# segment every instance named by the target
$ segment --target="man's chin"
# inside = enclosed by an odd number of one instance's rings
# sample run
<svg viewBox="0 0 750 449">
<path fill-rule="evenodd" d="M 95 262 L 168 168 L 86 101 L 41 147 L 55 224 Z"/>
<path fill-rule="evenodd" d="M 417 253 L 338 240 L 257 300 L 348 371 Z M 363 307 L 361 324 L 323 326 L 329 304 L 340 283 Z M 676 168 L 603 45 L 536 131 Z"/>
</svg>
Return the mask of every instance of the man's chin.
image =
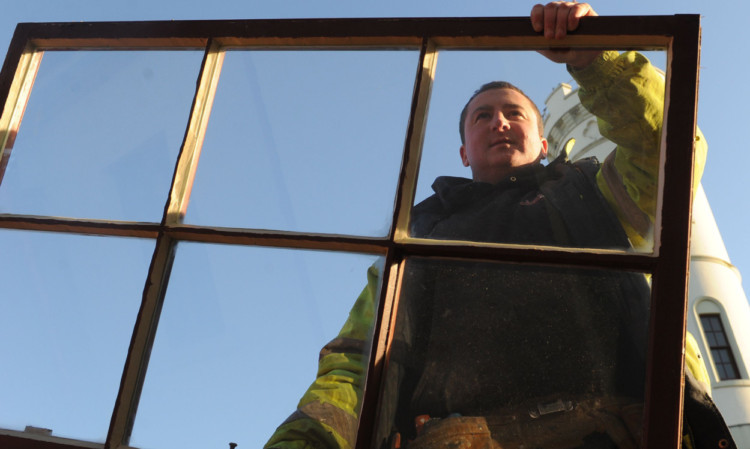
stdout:
<svg viewBox="0 0 750 449">
<path fill-rule="evenodd" d="M 528 164 L 528 161 L 518 157 L 518 153 L 511 151 L 496 154 L 492 160 L 490 165 L 494 168 L 502 170 L 510 169 L 524 165 Z"/>
</svg>

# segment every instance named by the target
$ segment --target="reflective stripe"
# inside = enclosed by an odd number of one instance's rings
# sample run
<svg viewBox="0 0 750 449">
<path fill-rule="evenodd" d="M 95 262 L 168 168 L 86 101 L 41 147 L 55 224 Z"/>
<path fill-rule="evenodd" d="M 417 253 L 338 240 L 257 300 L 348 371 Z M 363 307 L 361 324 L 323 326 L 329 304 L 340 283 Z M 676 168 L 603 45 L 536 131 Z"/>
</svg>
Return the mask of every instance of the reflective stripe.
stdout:
<svg viewBox="0 0 750 449">
<path fill-rule="evenodd" d="M 322 348 L 319 356 L 319 360 L 325 356 L 334 353 L 339 353 L 362 354 L 365 352 L 365 342 L 361 340 L 349 338 L 335 338 Z"/>
<path fill-rule="evenodd" d="M 615 151 L 613 151 L 606 159 L 601 168 L 601 173 L 615 200 L 620 210 L 626 218 L 629 224 L 642 236 L 647 235 L 651 224 L 649 217 L 646 213 L 642 211 L 627 192 L 621 176 L 615 166 Z"/>
<path fill-rule="evenodd" d="M 353 447 L 356 441 L 357 423 L 357 418 L 332 404 L 322 403 L 317 401 L 313 401 L 301 407 L 287 418 L 282 425 L 282 426 L 298 420 L 311 419 L 324 424 L 332 429 L 344 439 Z"/>
</svg>

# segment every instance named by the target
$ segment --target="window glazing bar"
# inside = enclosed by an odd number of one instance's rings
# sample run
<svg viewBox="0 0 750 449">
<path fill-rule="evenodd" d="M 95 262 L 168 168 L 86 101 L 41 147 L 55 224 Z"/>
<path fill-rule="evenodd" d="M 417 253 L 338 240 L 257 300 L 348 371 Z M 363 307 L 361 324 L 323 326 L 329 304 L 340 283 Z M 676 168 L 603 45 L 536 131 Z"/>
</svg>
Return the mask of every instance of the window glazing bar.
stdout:
<svg viewBox="0 0 750 449">
<path fill-rule="evenodd" d="M 175 171 L 166 212 L 163 222 L 167 224 L 181 223 L 185 216 L 205 134 L 212 107 L 224 57 L 224 52 L 215 41 L 209 41 L 204 58 L 187 128 Z"/>
<path fill-rule="evenodd" d="M 414 91 L 405 148 L 399 180 L 391 236 L 396 241 L 408 237 L 408 227 L 411 205 L 415 196 L 417 179 L 427 121 L 429 102 L 437 64 L 437 50 L 433 41 L 426 39 L 423 43 Z"/>
<path fill-rule="evenodd" d="M 43 51 L 37 51 L 28 44 L 20 56 L 4 107 L 0 119 L 0 185 L 2 180 L 19 127 L 42 59 Z M 9 54 L 9 59 L 13 54 Z"/>
<path fill-rule="evenodd" d="M 145 284 L 141 306 L 137 316 L 118 394 L 115 404 L 112 418 L 106 441 L 106 448 L 116 448 L 128 444 L 134 422 L 151 350 L 154 340 L 170 273 L 174 259 L 176 247 L 176 242 L 162 233 L 157 240 Z"/>
</svg>

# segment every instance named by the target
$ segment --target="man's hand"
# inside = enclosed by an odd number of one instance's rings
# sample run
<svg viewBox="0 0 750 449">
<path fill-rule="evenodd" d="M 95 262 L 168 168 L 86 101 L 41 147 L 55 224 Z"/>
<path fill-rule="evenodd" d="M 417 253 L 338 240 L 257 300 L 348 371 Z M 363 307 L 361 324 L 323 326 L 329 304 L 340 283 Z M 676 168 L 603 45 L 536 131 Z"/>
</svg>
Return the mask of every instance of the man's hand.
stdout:
<svg viewBox="0 0 750 449">
<path fill-rule="evenodd" d="M 563 39 L 569 31 L 573 31 L 578 27 L 580 18 L 590 16 L 597 16 L 597 14 L 589 4 L 572 2 L 556 1 L 544 5 L 538 4 L 533 7 L 530 15 L 532 26 L 536 32 L 543 32 L 546 39 Z M 553 50 L 542 50 L 538 52 L 554 62 L 567 64 L 575 69 L 580 69 L 590 64 L 602 52 L 597 50 L 557 49 Z"/>
</svg>

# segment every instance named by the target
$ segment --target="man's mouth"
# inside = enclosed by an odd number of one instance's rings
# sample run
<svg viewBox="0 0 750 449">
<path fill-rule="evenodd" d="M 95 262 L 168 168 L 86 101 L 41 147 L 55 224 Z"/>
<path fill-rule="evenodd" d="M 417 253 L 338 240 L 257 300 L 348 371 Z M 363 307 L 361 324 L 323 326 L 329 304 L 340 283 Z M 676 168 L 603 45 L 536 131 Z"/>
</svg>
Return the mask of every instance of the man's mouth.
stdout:
<svg viewBox="0 0 750 449">
<path fill-rule="evenodd" d="M 510 139 L 505 138 L 503 139 L 499 139 L 492 142 L 491 141 L 490 147 L 509 147 L 513 145 L 515 143 Z"/>
</svg>

